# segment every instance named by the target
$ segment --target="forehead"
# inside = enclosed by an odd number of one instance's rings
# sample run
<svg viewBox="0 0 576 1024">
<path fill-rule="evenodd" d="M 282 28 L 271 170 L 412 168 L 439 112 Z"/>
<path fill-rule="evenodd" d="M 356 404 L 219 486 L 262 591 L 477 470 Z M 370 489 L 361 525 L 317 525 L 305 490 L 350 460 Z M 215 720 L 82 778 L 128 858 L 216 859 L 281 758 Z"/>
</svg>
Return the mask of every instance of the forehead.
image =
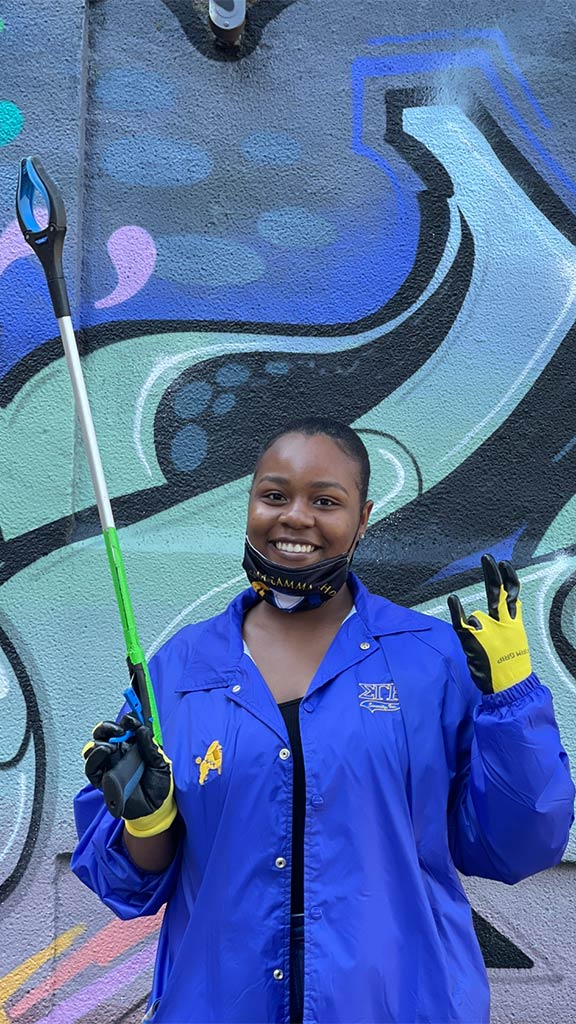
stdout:
<svg viewBox="0 0 576 1024">
<path fill-rule="evenodd" d="M 357 485 L 358 467 L 355 460 L 350 456 L 331 438 L 323 434 L 310 436 L 294 433 L 281 436 L 264 454 L 257 467 L 256 479 L 267 474 L 276 474 L 291 478 L 309 481 L 330 479 L 340 482 L 346 486 Z"/>
</svg>

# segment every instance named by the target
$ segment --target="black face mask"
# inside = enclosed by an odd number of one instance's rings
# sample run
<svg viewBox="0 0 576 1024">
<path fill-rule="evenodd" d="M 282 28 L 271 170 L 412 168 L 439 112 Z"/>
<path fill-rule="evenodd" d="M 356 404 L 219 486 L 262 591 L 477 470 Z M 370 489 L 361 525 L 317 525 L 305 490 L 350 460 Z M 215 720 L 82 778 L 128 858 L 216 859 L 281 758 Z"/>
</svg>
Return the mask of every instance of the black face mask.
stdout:
<svg viewBox="0 0 576 1024">
<path fill-rule="evenodd" d="M 294 612 L 314 609 L 334 597 L 346 582 L 356 544 L 356 539 L 348 551 L 339 556 L 317 562 L 309 566 L 293 569 L 273 562 L 261 554 L 246 537 L 243 565 L 251 585 L 259 597 L 274 607 L 287 612 Z"/>
</svg>

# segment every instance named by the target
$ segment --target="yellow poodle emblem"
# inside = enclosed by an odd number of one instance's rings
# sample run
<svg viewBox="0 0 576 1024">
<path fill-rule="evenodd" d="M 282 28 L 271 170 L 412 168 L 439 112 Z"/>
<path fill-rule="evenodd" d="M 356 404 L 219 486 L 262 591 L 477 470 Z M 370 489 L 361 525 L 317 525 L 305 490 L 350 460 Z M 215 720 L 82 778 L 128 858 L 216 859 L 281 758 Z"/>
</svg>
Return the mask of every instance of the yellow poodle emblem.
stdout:
<svg viewBox="0 0 576 1024">
<path fill-rule="evenodd" d="M 266 592 L 270 590 L 269 586 L 259 581 L 252 581 L 251 585 L 252 587 L 260 598 L 263 598 Z"/>
<path fill-rule="evenodd" d="M 220 775 L 222 771 L 222 745 L 216 740 L 210 744 L 204 757 L 196 757 L 195 762 L 200 765 L 199 774 L 199 781 L 200 785 L 204 785 L 210 770 L 217 770 Z"/>
</svg>

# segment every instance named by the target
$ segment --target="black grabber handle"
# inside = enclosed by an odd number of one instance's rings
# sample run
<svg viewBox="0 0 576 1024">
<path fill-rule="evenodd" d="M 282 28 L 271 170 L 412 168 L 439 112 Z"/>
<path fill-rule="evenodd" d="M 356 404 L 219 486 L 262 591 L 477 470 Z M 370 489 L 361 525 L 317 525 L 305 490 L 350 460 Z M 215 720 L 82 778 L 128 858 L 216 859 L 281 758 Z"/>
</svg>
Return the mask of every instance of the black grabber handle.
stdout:
<svg viewBox="0 0 576 1024">
<path fill-rule="evenodd" d="M 70 315 L 70 310 L 62 263 L 62 254 L 64 239 L 66 232 L 66 217 L 64 203 L 56 186 L 37 157 L 29 157 L 21 160 L 19 171 L 16 199 L 16 208 L 17 218 L 24 238 L 39 258 L 44 270 L 56 319 Z M 42 228 L 36 219 L 34 211 L 34 199 L 39 196 L 44 200 L 48 214 L 48 224 Z"/>
<path fill-rule="evenodd" d="M 125 751 L 115 766 L 104 774 L 102 782 L 102 789 L 106 805 L 111 815 L 117 819 L 123 816 L 125 806 L 131 794 L 139 783 L 145 768 L 136 745 L 133 740 L 130 744 L 124 742 L 123 747 Z"/>
</svg>

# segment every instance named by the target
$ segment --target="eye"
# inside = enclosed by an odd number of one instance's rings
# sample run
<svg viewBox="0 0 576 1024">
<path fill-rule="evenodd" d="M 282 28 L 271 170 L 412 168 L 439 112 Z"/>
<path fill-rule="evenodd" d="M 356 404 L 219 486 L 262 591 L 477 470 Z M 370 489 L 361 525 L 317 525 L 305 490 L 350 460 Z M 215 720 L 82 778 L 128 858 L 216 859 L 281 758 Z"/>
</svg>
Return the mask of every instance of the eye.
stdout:
<svg viewBox="0 0 576 1024">
<path fill-rule="evenodd" d="M 337 506 L 338 502 L 331 498 L 324 496 L 315 499 L 315 504 L 320 503 L 322 507 L 326 507 Z"/>
<path fill-rule="evenodd" d="M 276 502 L 285 500 L 284 496 L 279 492 L 271 491 L 273 492 L 267 492 L 261 495 L 262 498 L 269 501 Z"/>
</svg>

